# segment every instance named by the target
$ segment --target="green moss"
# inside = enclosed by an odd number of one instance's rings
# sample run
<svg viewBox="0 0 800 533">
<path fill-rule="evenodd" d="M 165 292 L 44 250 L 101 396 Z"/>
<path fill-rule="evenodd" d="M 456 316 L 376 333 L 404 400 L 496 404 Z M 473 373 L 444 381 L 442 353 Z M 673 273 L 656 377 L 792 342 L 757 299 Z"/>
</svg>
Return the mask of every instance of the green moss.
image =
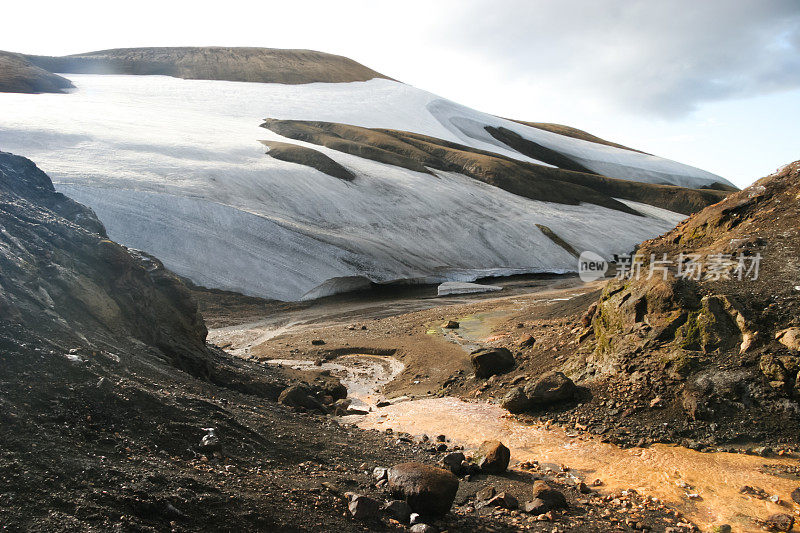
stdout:
<svg viewBox="0 0 800 533">
<path fill-rule="evenodd" d="M 689 316 L 685 324 L 680 329 L 679 342 L 679 346 L 686 350 L 699 350 L 701 345 L 703 335 L 700 321 L 701 313 L 700 311 L 693 311 Z"/>
</svg>

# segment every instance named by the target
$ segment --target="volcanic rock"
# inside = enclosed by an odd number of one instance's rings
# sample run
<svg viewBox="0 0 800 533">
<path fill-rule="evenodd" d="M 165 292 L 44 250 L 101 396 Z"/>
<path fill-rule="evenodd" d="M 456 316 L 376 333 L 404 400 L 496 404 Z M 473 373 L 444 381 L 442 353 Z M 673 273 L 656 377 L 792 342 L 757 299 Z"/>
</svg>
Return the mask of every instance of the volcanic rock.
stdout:
<svg viewBox="0 0 800 533">
<path fill-rule="evenodd" d="M 515 364 L 514 355 L 506 348 L 484 348 L 478 349 L 472 352 L 470 358 L 476 377 L 483 378 L 487 378 L 497 374 L 501 374 L 507 372 L 513 368 Z"/>
<path fill-rule="evenodd" d="M 398 464 L 389 469 L 388 476 L 389 490 L 397 497 L 404 499 L 414 511 L 422 515 L 443 515 L 449 511 L 455 498 L 459 483 L 458 479 L 449 471 L 420 463 L 411 462 Z"/>
</svg>

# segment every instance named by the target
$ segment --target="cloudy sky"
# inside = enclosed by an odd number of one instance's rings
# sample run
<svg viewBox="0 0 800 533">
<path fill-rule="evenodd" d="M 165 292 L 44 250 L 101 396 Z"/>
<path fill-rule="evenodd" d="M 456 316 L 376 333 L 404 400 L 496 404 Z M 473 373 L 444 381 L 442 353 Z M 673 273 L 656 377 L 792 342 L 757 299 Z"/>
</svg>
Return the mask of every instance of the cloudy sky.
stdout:
<svg viewBox="0 0 800 533">
<path fill-rule="evenodd" d="M 86 1 L 58 2 L 18 2 L 3 8 L 7 23 L 0 34 L 0 50 L 55 55 L 118 47 L 198 45 L 254 46 L 313 49 L 345 55 L 392 77 L 487 112 L 516 119 L 557 122 L 581 128 L 614 141 L 715 172 L 743 186 L 800 156 L 800 0 L 435 0 L 394 2 L 358 1 L 326 1 L 258 2 L 231 0 L 224 2 L 141 0 L 132 4 Z"/>
</svg>

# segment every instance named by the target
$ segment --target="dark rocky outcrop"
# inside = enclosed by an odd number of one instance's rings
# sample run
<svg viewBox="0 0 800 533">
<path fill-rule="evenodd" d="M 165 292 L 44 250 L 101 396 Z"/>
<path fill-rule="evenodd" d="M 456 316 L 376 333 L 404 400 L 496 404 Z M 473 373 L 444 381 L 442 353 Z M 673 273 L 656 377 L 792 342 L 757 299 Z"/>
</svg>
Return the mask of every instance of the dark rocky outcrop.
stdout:
<svg viewBox="0 0 800 533">
<path fill-rule="evenodd" d="M 626 146 L 603 139 L 580 129 L 560 124 L 550 123 L 524 121 L 520 120 L 510 119 L 517 123 L 569 137 L 595 143 L 636 152 L 645 153 Z"/>
<path fill-rule="evenodd" d="M 0 51 L 0 93 L 6 92 L 15 93 L 60 93 L 74 86 L 65 78 L 41 68 L 31 63 L 27 58 L 20 54 Z"/>
<path fill-rule="evenodd" d="M 49 178 L 28 159 L 0 152 L 0 222 L 4 230 L 0 235 L 0 269 L 3 273 L 0 283 L 0 308 L 6 321 L 29 328 L 43 335 L 82 345 L 88 340 L 112 342 L 116 337 L 131 338 L 157 349 L 176 366 L 197 375 L 209 375 L 205 342 L 207 331 L 187 288 L 156 259 L 140 252 L 129 250 L 109 240 L 102 225 L 91 210 L 55 191 Z"/>
<path fill-rule="evenodd" d="M 314 149 L 298 145 L 274 141 L 260 141 L 269 149 L 267 153 L 270 157 L 280 160 L 307 166 L 329 175 L 345 181 L 351 181 L 356 178 L 350 171 L 326 155 Z"/>
<path fill-rule="evenodd" d="M 795 519 L 792 515 L 784 513 L 770 515 L 764 522 L 765 529 L 776 532 L 788 532 L 792 530 L 795 520 Z"/>
</svg>

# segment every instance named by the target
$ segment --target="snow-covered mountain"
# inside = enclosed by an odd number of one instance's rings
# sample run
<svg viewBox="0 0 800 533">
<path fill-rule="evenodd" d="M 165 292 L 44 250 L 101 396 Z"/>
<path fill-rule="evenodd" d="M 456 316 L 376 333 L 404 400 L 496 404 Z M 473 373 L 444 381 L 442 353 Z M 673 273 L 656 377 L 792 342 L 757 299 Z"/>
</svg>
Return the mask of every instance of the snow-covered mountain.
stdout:
<svg viewBox="0 0 800 533">
<path fill-rule="evenodd" d="M 287 84 L 182 79 L 164 76 L 61 74 L 77 87 L 67 94 L 0 94 L 0 149 L 29 157 L 51 176 L 58 190 L 95 210 L 113 240 L 154 254 L 170 269 L 203 285 L 276 299 L 296 300 L 393 280 L 472 280 L 482 276 L 528 272 L 563 272 L 576 270 L 575 251 L 592 250 L 605 256 L 630 250 L 635 244 L 671 229 L 684 215 L 657 207 L 663 198 L 683 195 L 701 207 L 720 198 L 731 185 L 719 176 L 647 154 L 571 137 L 482 113 L 393 80 L 381 78 L 355 82 Z M 394 164 L 398 155 L 376 146 L 349 138 L 284 136 L 261 126 L 265 119 L 324 122 L 403 132 L 402 160 L 417 158 L 420 166 Z M 262 141 L 298 146 L 344 169 L 352 179 L 341 179 L 305 163 L 271 157 Z M 427 136 L 424 159 L 406 143 L 417 143 L 416 134 Z M 542 187 L 563 188 L 558 199 L 540 194 Z M 505 186 L 511 177 L 520 183 Z"/>
</svg>

